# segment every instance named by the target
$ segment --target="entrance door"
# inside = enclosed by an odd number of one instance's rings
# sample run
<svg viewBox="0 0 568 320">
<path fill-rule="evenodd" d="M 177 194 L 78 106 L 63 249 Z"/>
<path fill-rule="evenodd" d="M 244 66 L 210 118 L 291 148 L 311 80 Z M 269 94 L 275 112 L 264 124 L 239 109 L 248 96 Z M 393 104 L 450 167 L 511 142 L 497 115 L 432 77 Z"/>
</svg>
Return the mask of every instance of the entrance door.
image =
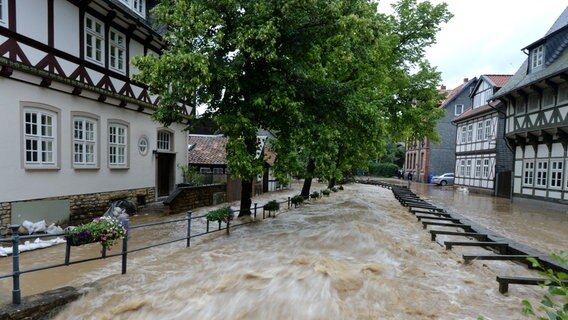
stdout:
<svg viewBox="0 0 568 320">
<path fill-rule="evenodd" d="M 512 183 L 512 172 L 510 171 L 506 171 L 498 174 L 497 181 L 497 196 L 500 197 L 509 198 L 511 197 Z"/>
<path fill-rule="evenodd" d="M 157 162 L 157 189 L 158 197 L 168 196 L 173 189 L 175 178 L 175 154 L 167 153 L 158 153 Z"/>
</svg>

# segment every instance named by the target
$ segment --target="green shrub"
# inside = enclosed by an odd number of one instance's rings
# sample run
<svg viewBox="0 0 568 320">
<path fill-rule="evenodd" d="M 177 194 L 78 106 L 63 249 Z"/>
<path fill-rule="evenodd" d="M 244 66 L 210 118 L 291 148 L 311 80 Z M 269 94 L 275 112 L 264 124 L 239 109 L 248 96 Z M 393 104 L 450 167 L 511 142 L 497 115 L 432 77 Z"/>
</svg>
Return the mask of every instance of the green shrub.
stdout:
<svg viewBox="0 0 568 320">
<path fill-rule="evenodd" d="M 296 195 L 291 198 L 292 205 L 293 203 L 296 206 L 304 202 L 304 197 L 300 195 Z"/>
<path fill-rule="evenodd" d="M 524 314 L 534 316 L 538 319 L 563 320 L 568 319 L 568 286 L 563 281 L 568 280 L 568 274 L 561 272 L 556 272 L 551 269 L 545 269 L 535 258 L 528 258 L 534 268 L 543 270 L 539 273 L 547 279 L 544 285 L 549 285 L 547 288 L 548 294 L 545 294 L 540 303 L 538 310 L 535 310 L 532 305 L 528 300 L 523 300 L 522 302 L 524 306 Z M 568 255 L 562 251 L 558 254 L 552 254 L 552 257 L 562 264 L 567 265 L 568 263 Z"/>
<path fill-rule="evenodd" d="M 332 187 L 331 190 L 333 192 L 338 192 L 338 191 L 337 187 Z"/>
<path fill-rule="evenodd" d="M 214 210 L 210 211 L 206 216 L 207 220 L 212 221 L 223 221 L 228 220 L 226 219 L 232 220 L 232 211 L 231 209 L 227 207 L 228 208 L 221 208 Z"/>
<path fill-rule="evenodd" d="M 280 208 L 280 204 L 275 200 L 271 200 L 273 201 L 270 201 L 264 205 L 264 209 L 270 211 L 278 211 Z"/>
<path fill-rule="evenodd" d="M 377 163 L 371 162 L 373 163 L 369 163 L 369 175 L 371 176 L 384 177 L 391 177 L 396 176 L 399 169 L 397 165 L 393 163 Z"/>
<path fill-rule="evenodd" d="M 343 186 L 339 186 L 339 190 L 344 190 L 344 187 Z"/>
<path fill-rule="evenodd" d="M 324 189 L 322 192 L 323 195 L 328 196 L 330 195 L 330 190 L 328 189 Z"/>
<path fill-rule="evenodd" d="M 309 196 L 313 199 L 317 199 L 320 198 L 320 193 L 316 191 L 314 192 Z"/>
</svg>

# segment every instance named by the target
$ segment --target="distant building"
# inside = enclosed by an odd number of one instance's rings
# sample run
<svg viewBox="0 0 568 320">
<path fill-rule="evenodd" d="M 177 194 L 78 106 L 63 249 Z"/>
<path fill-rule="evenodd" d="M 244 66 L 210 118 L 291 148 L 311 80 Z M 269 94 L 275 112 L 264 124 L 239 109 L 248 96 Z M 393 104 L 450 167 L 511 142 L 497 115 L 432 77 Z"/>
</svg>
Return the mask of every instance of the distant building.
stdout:
<svg viewBox="0 0 568 320">
<path fill-rule="evenodd" d="M 455 154 L 456 158 L 455 175 L 455 184 L 468 187 L 473 190 L 509 198 L 511 187 L 512 151 L 504 138 L 505 128 L 505 105 L 498 101 L 490 100 L 496 91 L 504 86 L 510 79 L 511 75 L 482 75 L 476 82 L 470 95 L 472 102 L 472 108 L 466 111 L 453 120 L 457 127 Z"/>
<path fill-rule="evenodd" d="M 568 20 L 568 6 L 544 36 L 522 49 L 528 54 L 526 59 L 508 83 L 495 94 L 494 98 L 500 99 L 506 105 L 507 125 L 506 136 L 514 150 L 514 158 L 513 197 L 535 199 L 567 204 L 568 198 L 568 155 Z"/>
</svg>

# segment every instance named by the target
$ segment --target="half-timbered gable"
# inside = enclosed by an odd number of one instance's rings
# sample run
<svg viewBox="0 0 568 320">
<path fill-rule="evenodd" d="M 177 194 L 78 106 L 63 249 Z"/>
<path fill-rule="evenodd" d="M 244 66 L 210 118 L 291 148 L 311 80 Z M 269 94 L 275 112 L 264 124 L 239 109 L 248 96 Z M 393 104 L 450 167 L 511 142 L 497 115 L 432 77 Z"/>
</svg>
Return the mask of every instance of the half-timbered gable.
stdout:
<svg viewBox="0 0 568 320">
<path fill-rule="evenodd" d="M 187 163 L 187 136 L 182 130 L 184 125 L 179 122 L 165 129 L 150 119 L 159 97 L 150 95 L 146 87 L 132 78 L 139 71 L 130 63 L 135 56 L 160 53 L 164 45 L 160 35 L 150 24 L 149 11 L 157 2 L 150 0 L 0 0 L 0 106 L 2 113 L 0 120 L 0 132 L 4 141 L 1 146 L 0 168 L 2 175 L 0 198 L 0 226 L 21 221 L 21 213 L 38 203 L 37 207 L 45 207 L 48 214 L 54 208 L 67 214 L 51 220 L 81 220 L 102 213 L 114 198 L 129 198 L 141 202 L 154 201 L 158 195 L 168 195 L 181 175 L 176 168 L 176 163 Z M 187 116 L 193 110 L 181 104 L 179 112 Z M 168 138 L 168 148 L 162 148 L 157 141 Z"/>
<path fill-rule="evenodd" d="M 496 93 L 495 97 L 500 99 L 506 104 L 507 120 L 506 137 L 514 148 L 514 163 L 513 196 L 557 202 L 568 201 L 568 174 L 566 170 L 568 162 L 568 49 L 568 6 L 542 38 L 537 40 L 523 49 L 528 56 L 509 83 Z"/>
<path fill-rule="evenodd" d="M 472 108 L 463 113 L 453 120 L 457 127 L 455 152 L 456 156 L 455 173 L 455 184 L 470 187 L 493 194 L 508 196 L 510 188 L 505 175 L 510 174 L 511 166 L 504 165 L 511 156 L 511 152 L 503 141 L 504 129 L 504 106 L 498 101 L 490 101 L 492 95 L 509 80 L 510 75 L 482 75 L 477 81 L 470 95 L 472 103 Z"/>
</svg>

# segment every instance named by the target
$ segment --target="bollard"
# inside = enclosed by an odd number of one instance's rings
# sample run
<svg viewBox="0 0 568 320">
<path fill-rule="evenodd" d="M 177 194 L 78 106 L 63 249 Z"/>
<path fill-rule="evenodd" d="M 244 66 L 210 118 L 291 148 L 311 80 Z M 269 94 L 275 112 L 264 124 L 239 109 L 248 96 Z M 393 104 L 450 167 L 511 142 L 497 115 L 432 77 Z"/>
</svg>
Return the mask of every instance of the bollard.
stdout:
<svg viewBox="0 0 568 320">
<path fill-rule="evenodd" d="M 121 222 L 126 230 L 126 233 L 124 239 L 123 237 L 122 246 L 122 271 L 121 269 L 122 274 L 126 274 L 127 270 L 127 261 L 128 247 L 129 227 L 129 223 L 128 219 L 125 219 L 121 221 Z"/>
<path fill-rule="evenodd" d="M 187 240 L 186 247 L 190 247 L 191 228 L 192 212 L 190 209 L 187 213 L 188 224 L 187 227 Z"/>
<path fill-rule="evenodd" d="M 10 225 L 12 232 L 12 241 L 13 249 L 12 253 L 13 267 L 13 282 L 12 299 L 12 303 L 17 305 L 21 304 L 20 276 L 19 263 L 19 232 L 18 230 L 20 226 L 18 225 Z"/>
</svg>

